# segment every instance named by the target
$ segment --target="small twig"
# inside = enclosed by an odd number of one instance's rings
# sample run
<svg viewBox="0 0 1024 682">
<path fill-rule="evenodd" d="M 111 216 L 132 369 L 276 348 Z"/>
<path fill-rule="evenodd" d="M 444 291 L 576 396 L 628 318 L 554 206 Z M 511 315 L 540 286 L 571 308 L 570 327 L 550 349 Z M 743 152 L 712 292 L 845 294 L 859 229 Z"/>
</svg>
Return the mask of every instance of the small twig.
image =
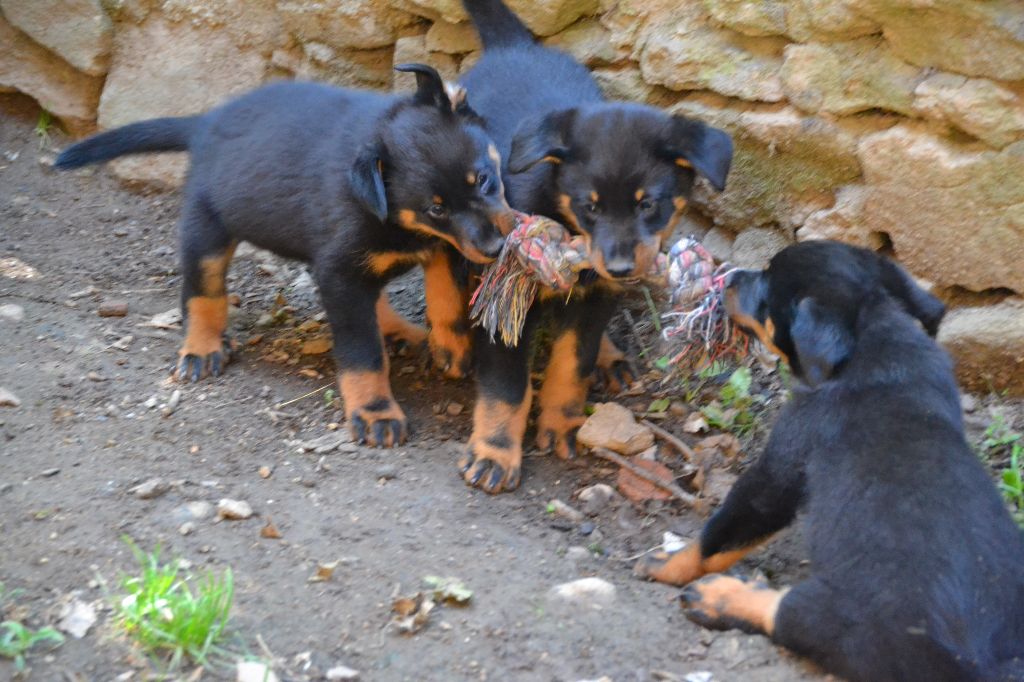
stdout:
<svg viewBox="0 0 1024 682">
<path fill-rule="evenodd" d="M 649 428 L 658 436 L 664 440 L 690 461 L 694 461 L 695 455 L 695 451 L 680 439 L 664 429 L 647 419 L 643 419 L 639 421 Z"/>
<path fill-rule="evenodd" d="M 648 307 L 651 317 L 652 322 L 656 332 L 660 335 L 662 329 L 659 312 L 648 287 L 644 284 L 641 289 Z"/>
<path fill-rule="evenodd" d="M 673 482 L 666 482 L 661 480 L 656 476 L 634 465 L 613 451 L 600 447 L 594 447 L 591 452 L 600 458 L 610 461 L 627 470 L 637 476 L 669 492 L 674 497 L 688 506 L 693 507 L 699 504 L 698 497 L 684 491 Z"/>
<path fill-rule="evenodd" d="M 309 397 L 321 392 L 333 386 L 333 383 L 329 383 L 308 393 L 277 405 L 276 408 L 281 408 Z"/>
</svg>

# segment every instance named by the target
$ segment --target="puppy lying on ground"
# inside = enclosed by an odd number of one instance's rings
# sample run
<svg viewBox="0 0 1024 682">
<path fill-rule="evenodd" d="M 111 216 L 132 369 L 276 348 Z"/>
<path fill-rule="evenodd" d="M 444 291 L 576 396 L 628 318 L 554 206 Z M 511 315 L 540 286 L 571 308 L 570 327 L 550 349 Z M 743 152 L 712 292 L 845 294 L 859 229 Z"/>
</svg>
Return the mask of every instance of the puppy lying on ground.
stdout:
<svg viewBox="0 0 1024 682">
<path fill-rule="evenodd" d="M 191 163 L 180 224 L 183 313 L 188 327 L 173 374 L 180 379 L 220 373 L 230 350 L 224 339 L 228 307 L 224 280 L 235 246 L 244 240 L 283 256 L 310 262 L 332 330 L 340 390 L 355 437 L 382 446 L 401 443 L 407 437 L 406 417 L 392 395 L 381 335 L 419 343 L 427 332 L 401 318 L 390 307 L 382 290 L 386 281 L 421 263 L 431 286 L 427 301 L 434 357 L 464 358 L 469 349 L 460 343 L 465 322 L 451 300 L 458 297 L 453 248 L 475 264 L 493 261 L 515 220 L 502 194 L 498 154 L 460 92 L 451 99 L 435 69 L 414 63 L 396 68 L 416 73 L 417 91 L 413 96 L 390 96 L 306 83 L 283 82 L 266 86 L 200 116 L 147 120 L 93 136 L 66 149 L 56 162 L 58 168 L 75 168 L 132 153 L 189 150 Z"/>
<path fill-rule="evenodd" d="M 682 597 L 689 618 L 707 627 L 758 632 L 850 680 L 907 681 L 1024 680 L 1024 537 L 1013 523 L 991 481 L 964 439 L 959 397 L 948 356 L 932 339 L 944 311 L 941 303 L 916 286 L 897 265 L 869 251 L 833 242 L 804 242 L 779 252 L 765 271 L 738 271 L 727 286 L 727 308 L 733 320 L 778 350 L 801 382 L 777 421 L 762 456 L 740 478 L 695 544 L 670 556 L 656 555 L 636 565 L 638 575 L 686 587 Z M 778 592 L 760 583 L 704 574 L 722 572 L 792 521 L 798 509 L 806 509 L 806 536 L 812 560 L 812 578 Z"/>
<path fill-rule="evenodd" d="M 538 397 L 537 446 L 566 459 L 575 455 L 575 434 L 585 419 L 583 409 L 591 375 L 598 364 L 620 385 L 628 381 L 623 354 L 603 335 L 621 293 L 649 268 L 681 217 L 698 174 L 719 190 L 723 189 L 732 158 L 732 141 L 726 133 L 697 121 L 639 104 L 607 102 L 587 69 L 564 53 L 537 44 L 525 25 L 499 0 L 464 0 L 464 5 L 480 35 L 485 52 L 461 82 L 509 166 L 505 176 L 508 200 L 515 209 L 556 219 L 587 241 L 594 268 L 583 272 L 570 298 L 544 291 L 529 312 L 519 345 L 513 348 L 492 340 L 481 330 L 476 339 L 478 398 L 474 413 L 474 428 L 460 469 L 466 482 L 492 493 L 515 489 L 520 482 L 523 442 L 532 399 L 530 379 L 531 339 L 545 317 L 553 321 L 551 355 Z"/>
</svg>

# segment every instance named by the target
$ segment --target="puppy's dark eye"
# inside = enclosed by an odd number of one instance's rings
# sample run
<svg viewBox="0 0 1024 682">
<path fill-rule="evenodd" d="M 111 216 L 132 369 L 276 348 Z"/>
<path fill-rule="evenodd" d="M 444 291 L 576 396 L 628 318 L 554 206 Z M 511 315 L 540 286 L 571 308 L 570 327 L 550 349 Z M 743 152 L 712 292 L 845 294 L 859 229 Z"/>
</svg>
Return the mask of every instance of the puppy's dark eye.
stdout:
<svg viewBox="0 0 1024 682">
<path fill-rule="evenodd" d="M 592 216 L 597 216 L 600 212 L 600 206 L 595 202 L 588 202 L 584 204 L 584 209 L 586 213 Z"/>
<path fill-rule="evenodd" d="M 477 184 L 481 193 L 486 195 L 493 193 L 496 186 L 489 174 L 485 172 L 480 172 L 477 177 Z"/>
<path fill-rule="evenodd" d="M 657 202 L 649 197 L 645 198 L 638 202 L 637 207 L 638 212 L 642 215 L 648 216 L 654 213 L 657 208 Z"/>
<path fill-rule="evenodd" d="M 427 210 L 427 214 L 432 218 L 438 220 L 442 220 L 448 216 L 448 209 L 440 203 L 433 203 Z"/>
</svg>

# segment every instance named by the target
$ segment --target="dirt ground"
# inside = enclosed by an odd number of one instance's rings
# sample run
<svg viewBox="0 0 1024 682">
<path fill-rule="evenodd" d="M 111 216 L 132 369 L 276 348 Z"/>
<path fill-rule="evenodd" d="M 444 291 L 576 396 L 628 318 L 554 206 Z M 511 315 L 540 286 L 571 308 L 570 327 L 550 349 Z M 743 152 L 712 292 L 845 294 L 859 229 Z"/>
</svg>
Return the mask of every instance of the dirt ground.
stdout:
<svg viewBox="0 0 1024 682">
<path fill-rule="evenodd" d="M 296 326 L 321 312 L 299 266 L 247 249 L 236 258 L 229 282 L 241 301 L 230 325 L 235 337 L 248 344 L 223 377 L 178 387 L 165 380 L 181 332 L 142 326 L 154 316 L 177 306 L 179 281 L 174 250 L 178 195 L 128 193 L 103 169 L 61 175 L 48 169 L 34 127 L 39 112 L 28 99 L 5 95 L 0 105 L 0 258 L 16 258 L 38 272 L 33 278 L 0 277 L 0 303 L 23 307 L 22 321 L 0 319 L 0 385 L 18 395 L 21 407 L 0 409 L 0 581 L 14 597 L 7 603 L 35 627 L 55 622 L 60 605 L 73 593 L 87 602 L 108 603 L 119 576 L 135 567 L 122 535 L 192 562 L 196 571 L 232 567 L 237 591 L 233 622 L 239 648 L 257 656 L 272 651 L 282 680 L 318 679 L 325 669 L 341 664 L 360 671 L 362 680 L 658 680 L 813 680 L 822 676 L 759 637 L 706 631 L 686 621 L 675 600 L 677 590 L 632 578 L 632 557 L 658 544 L 666 528 L 692 538 L 703 520 L 697 514 L 666 503 L 613 504 L 582 524 L 554 519 L 545 509 L 552 498 L 574 503 L 575 492 L 593 482 L 615 483 L 615 470 L 591 457 L 567 464 L 552 457 L 530 456 L 519 492 L 492 497 L 463 485 L 454 465 L 470 429 L 473 383 L 441 381 L 417 351 L 392 359 L 394 388 L 416 431 L 407 446 L 387 451 L 354 447 L 329 453 L 303 452 L 293 443 L 325 437 L 342 415 L 319 394 L 276 407 L 332 382 L 329 357 L 295 354 Z M 51 651 L 30 654 L 31 680 L 80 680 L 147 679 L 155 668 L 112 632 L 106 609 L 88 635 Z M 420 634 L 405 637 L 385 630 L 393 594 L 414 592 L 429 574 L 458 576 L 475 593 L 469 608 L 440 607 Z M 614 603 L 601 609 L 560 606 L 545 596 L 554 585 L 585 576 L 603 577 L 618 590 Z M 791 533 L 742 565 L 785 583 L 804 573 L 799 535 Z M 246 499 L 257 513 L 245 521 L 192 520 L 187 502 Z M 392 287 L 399 308 L 414 316 L 422 312 L 422 295 L 414 279 Z M 129 489 L 155 476 L 173 484 L 167 494 L 140 500 Z M 126 317 L 99 317 L 98 308 L 105 299 L 124 299 L 130 304 Z M 331 581 L 309 582 L 319 563 L 339 561 Z M 285 324 L 264 324 L 283 301 L 293 309 Z M 160 408 L 179 387 L 181 403 L 169 417 Z M 271 518 L 283 538 L 261 539 L 260 530 Z M 207 671 L 203 679 L 232 679 L 233 671 Z M 0 680 L 13 676 L 12 663 L 0 660 Z M 66 145 L 67 139 L 53 131 L 52 149 Z M 190 519 L 195 528 L 186 536 L 178 529 Z"/>
</svg>

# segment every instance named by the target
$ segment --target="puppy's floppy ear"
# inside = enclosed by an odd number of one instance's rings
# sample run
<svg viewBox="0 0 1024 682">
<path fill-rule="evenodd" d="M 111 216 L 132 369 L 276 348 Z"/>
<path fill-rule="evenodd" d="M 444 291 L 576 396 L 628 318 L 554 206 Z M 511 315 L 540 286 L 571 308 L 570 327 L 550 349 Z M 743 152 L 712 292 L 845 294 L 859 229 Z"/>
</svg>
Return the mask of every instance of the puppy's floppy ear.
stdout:
<svg viewBox="0 0 1024 682">
<path fill-rule="evenodd" d="M 451 111 L 453 107 L 444 83 L 439 73 L 431 66 L 419 63 L 408 63 L 394 66 L 395 71 L 410 73 L 415 73 L 417 89 L 413 97 L 417 103 L 435 106 L 443 110 Z"/>
<path fill-rule="evenodd" d="M 708 179 L 717 192 L 724 190 L 733 155 L 733 144 L 730 136 L 723 131 L 700 122 L 680 115 L 672 116 L 671 138 L 666 147 L 665 152 L 674 162 L 685 167 L 691 167 L 698 173 Z"/>
<path fill-rule="evenodd" d="M 569 132 L 577 113 L 575 109 L 568 109 L 547 114 L 543 116 L 530 118 L 521 122 L 513 137 L 508 162 L 509 171 L 513 173 L 523 172 L 543 161 L 558 163 L 565 159 L 569 151 L 568 141 Z"/>
<path fill-rule="evenodd" d="M 797 358 L 799 373 L 802 378 L 809 386 L 814 387 L 827 380 L 833 373 L 838 365 L 845 361 L 853 350 L 854 336 L 848 324 L 835 311 L 827 309 L 812 298 L 808 297 L 799 301 L 790 329 L 790 334 Z"/>
<path fill-rule="evenodd" d="M 928 334 L 933 337 L 937 334 L 939 325 L 944 316 L 946 309 L 944 304 L 934 296 L 916 284 L 907 272 L 895 262 L 881 254 L 876 254 L 881 264 L 881 274 L 882 284 L 886 291 L 899 302 L 907 312 L 919 320 Z"/>
<path fill-rule="evenodd" d="M 382 172 L 383 160 L 383 149 L 378 143 L 364 146 L 358 155 L 350 172 L 350 183 L 353 193 L 367 209 L 382 222 L 386 220 L 388 213 L 386 194 Z"/>
</svg>

